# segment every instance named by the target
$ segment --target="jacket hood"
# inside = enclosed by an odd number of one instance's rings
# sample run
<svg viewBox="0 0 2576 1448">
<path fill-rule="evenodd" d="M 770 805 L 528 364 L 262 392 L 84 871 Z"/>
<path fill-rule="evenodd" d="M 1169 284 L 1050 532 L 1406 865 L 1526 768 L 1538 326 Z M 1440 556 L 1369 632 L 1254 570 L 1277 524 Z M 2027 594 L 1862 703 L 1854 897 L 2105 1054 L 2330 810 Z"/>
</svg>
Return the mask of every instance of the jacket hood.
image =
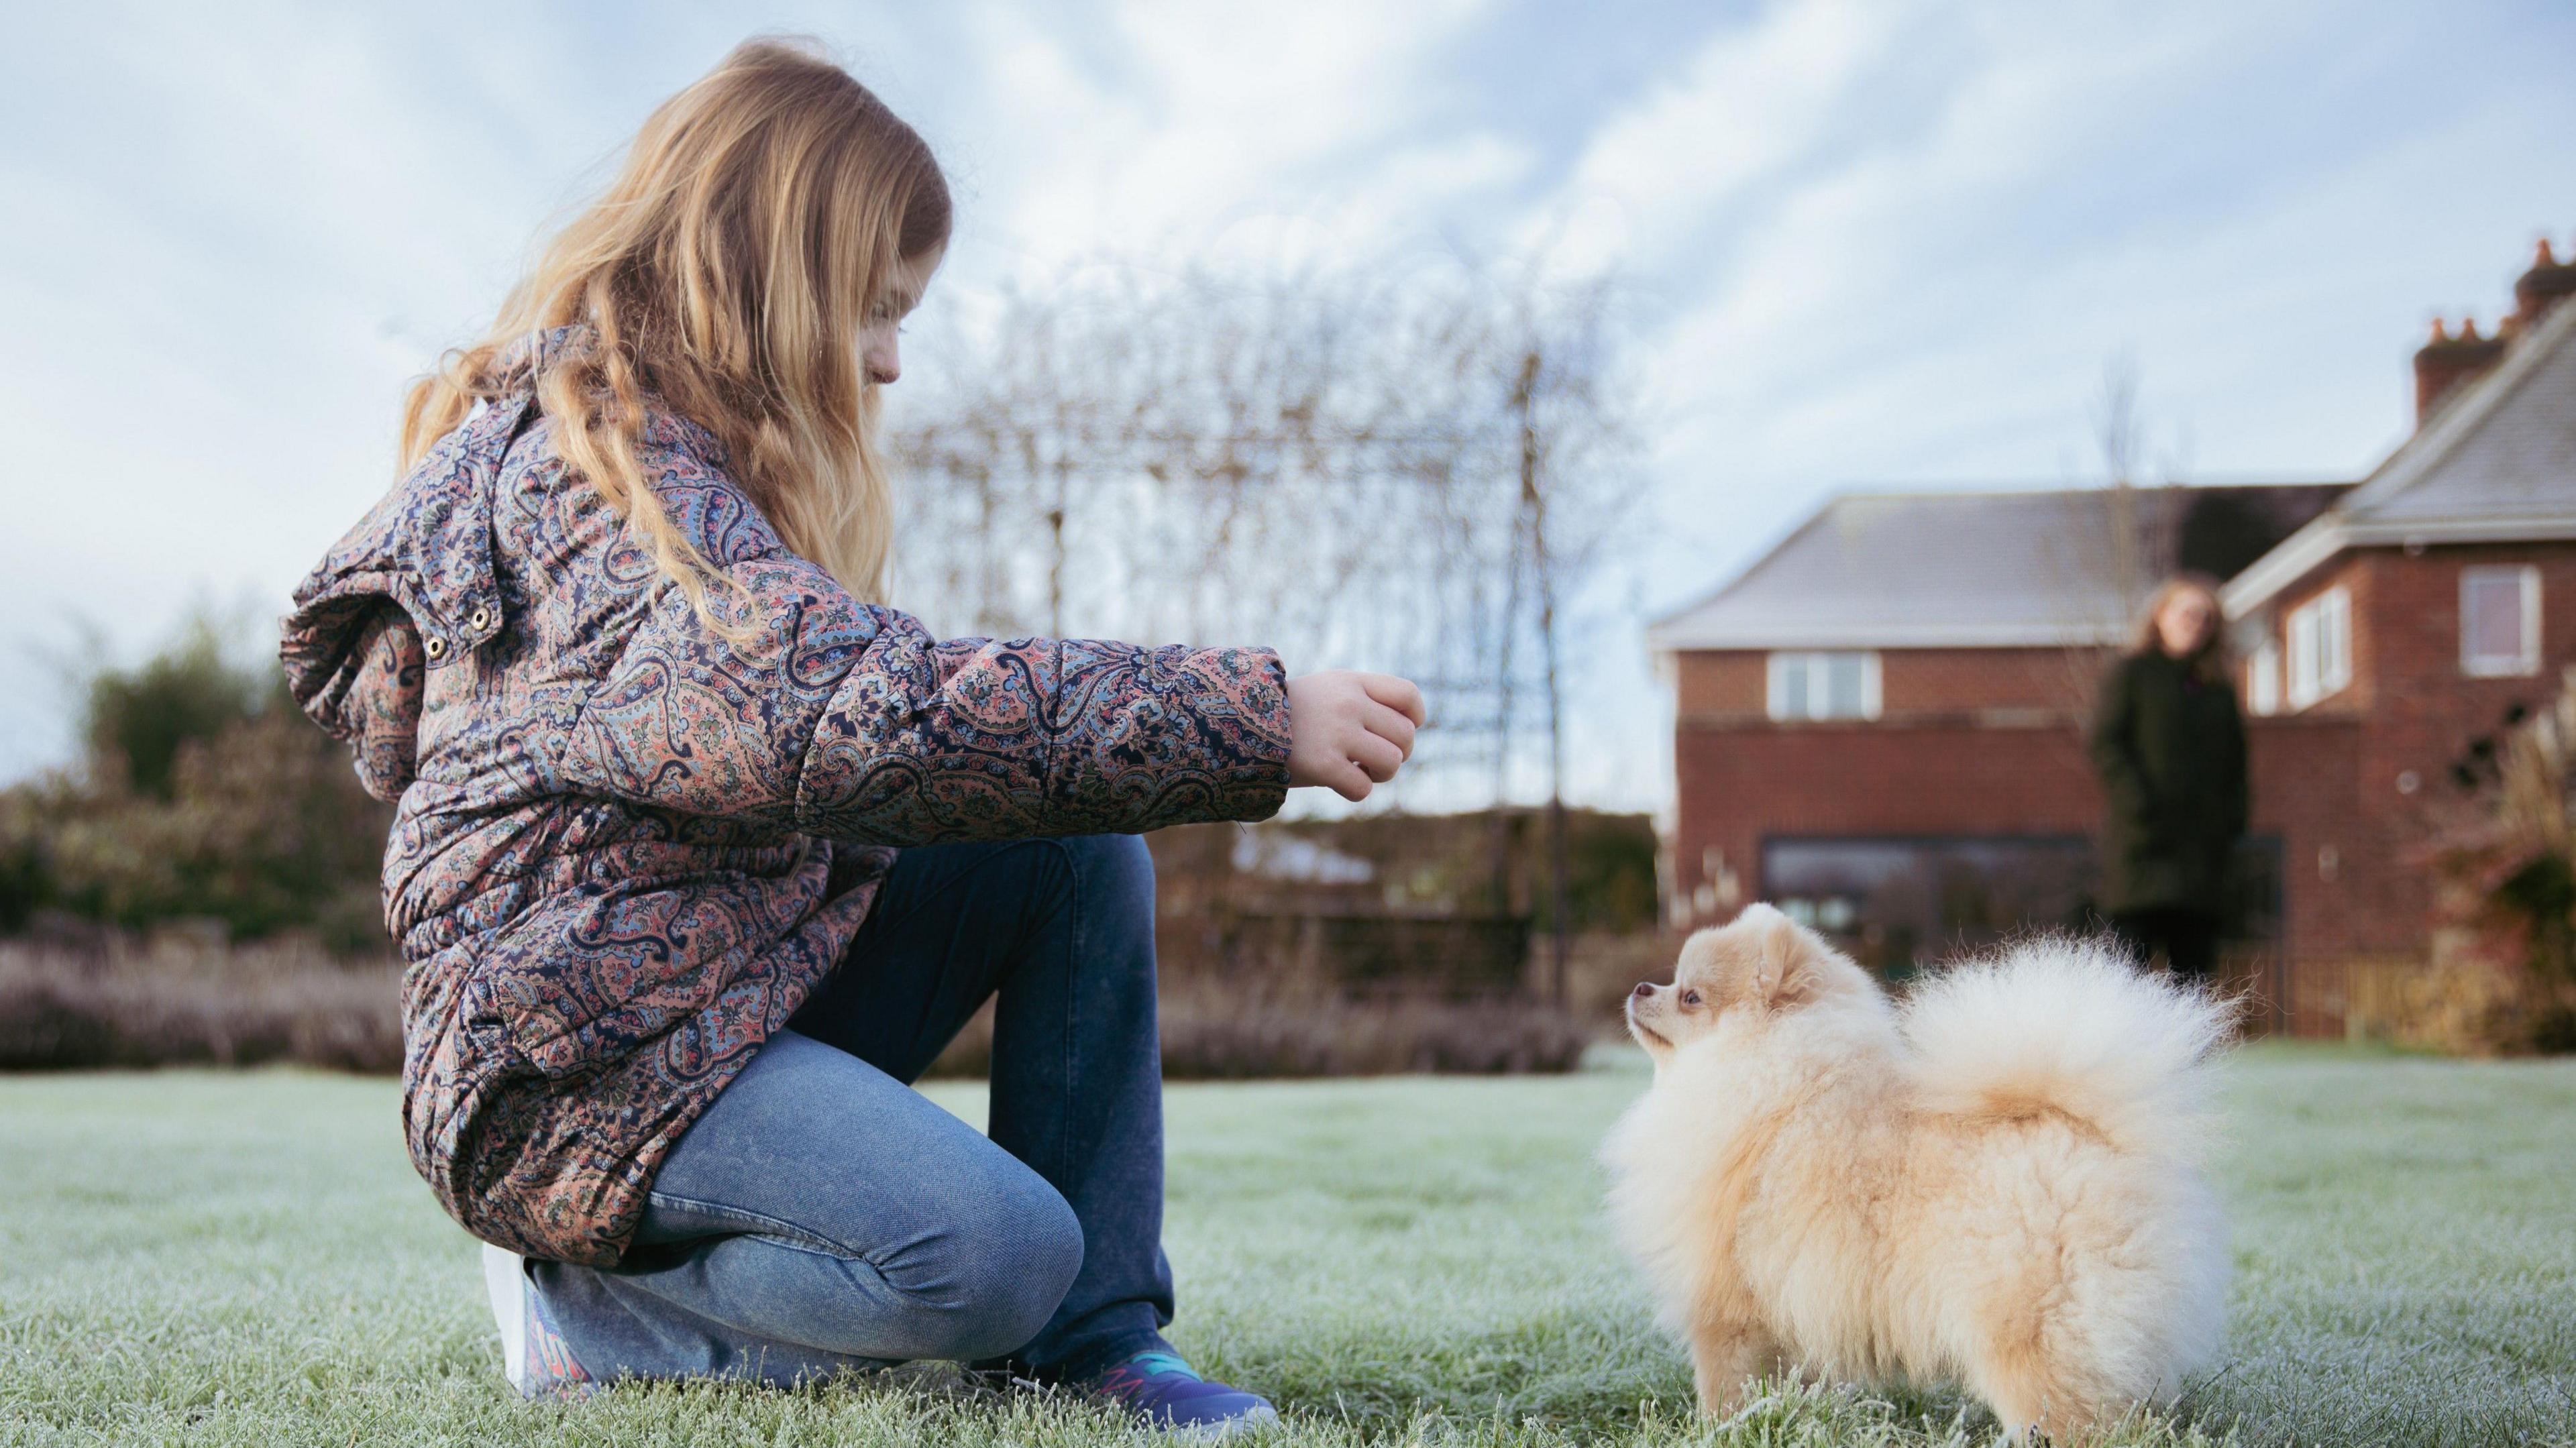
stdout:
<svg viewBox="0 0 2576 1448">
<path fill-rule="evenodd" d="M 499 392 L 433 445 L 422 461 L 341 538 L 297 587 L 283 629 L 279 655 L 293 699 L 319 726 L 353 746 L 362 783 L 380 799 L 394 800 L 413 776 L 421 702 L 428 672 L 453 665 L 500 634 L 504 621 L 493 556 L 494 486 L 507 450 L 535 409 L 534 378 L 549 352 L 561 350 L 570 328 L 533 335 L 503 356 Z"/>
</svg>

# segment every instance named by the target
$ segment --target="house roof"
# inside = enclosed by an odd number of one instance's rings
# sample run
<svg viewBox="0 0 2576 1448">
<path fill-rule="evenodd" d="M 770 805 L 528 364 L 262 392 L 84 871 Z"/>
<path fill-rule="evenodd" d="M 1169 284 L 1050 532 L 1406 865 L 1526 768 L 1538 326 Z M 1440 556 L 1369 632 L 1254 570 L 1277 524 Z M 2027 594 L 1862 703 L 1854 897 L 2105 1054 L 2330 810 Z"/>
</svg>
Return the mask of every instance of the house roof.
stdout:
<svg viewBox="0 0 2576 1448">
<path fill-rule="evenodd" d="M 1653 650 L 2060 646 L 2113 642 L 2126 634 L 2145 589 L 2175 564 L 2228 577 L 2324 509 L 2348 484 L 2275 484 L 2208 487 L 1856 494 L 1837 497 L 1715 594 L 1653 623 L 1647 634 Z"/>
<path fill-rule="evenodd" d="M 2348 546 L 2576 539 L 2576 303 L 2555 306 L 2490 374 L 2463 387 L 2355 489 L 2232 581 L 2222 593 L 2227 612 L 2241 617 Z"/>
</svg>

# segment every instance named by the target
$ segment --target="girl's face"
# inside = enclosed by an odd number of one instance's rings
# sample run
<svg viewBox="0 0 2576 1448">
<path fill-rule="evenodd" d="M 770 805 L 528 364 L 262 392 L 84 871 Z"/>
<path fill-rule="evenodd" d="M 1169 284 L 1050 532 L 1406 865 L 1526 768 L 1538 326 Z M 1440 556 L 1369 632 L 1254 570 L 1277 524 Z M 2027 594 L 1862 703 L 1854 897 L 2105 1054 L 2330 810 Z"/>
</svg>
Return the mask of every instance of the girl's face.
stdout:
<svg viewBox="0 0 2576 1448">
<path fill-rule="evenodd" d="M 2159 639 L 2165 652 L 2175 658 L 2188 658 L 2204 645 L 2217 624 L 2217 607 L 2210 595 L 2197 588 L 2184 588 L 2176 591 L 2159 610 L 2155 619 Z"/>
<path fill-rule="evenodd" d="M 903 319 L 915 309 L 944 255 L 944 248 L 934 248 L 918 257 L 899 260 L 891 271 L 885 291 L 871 307 L 859 333 L 859 352 L 867 380 L 877 386 L 892 385 L 900 376 L 899 338 Z"/>
</svg>

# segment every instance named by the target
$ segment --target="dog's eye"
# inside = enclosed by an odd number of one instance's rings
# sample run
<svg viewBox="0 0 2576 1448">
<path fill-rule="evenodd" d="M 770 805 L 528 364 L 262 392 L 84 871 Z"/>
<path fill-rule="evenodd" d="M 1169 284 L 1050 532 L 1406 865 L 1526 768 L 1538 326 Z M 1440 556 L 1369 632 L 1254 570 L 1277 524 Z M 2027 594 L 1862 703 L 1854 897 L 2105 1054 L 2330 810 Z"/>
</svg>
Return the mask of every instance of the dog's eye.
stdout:
<svg viewBox="0 0 2576 1448">
<path fill-rule="evenodd" d="M 1698 1007 L 1702 1002 L 1702 996 L 1695 990 L 1685 990 L 1681 996 L 1681 1002 L 1686 1007 Z"/>
</svg>

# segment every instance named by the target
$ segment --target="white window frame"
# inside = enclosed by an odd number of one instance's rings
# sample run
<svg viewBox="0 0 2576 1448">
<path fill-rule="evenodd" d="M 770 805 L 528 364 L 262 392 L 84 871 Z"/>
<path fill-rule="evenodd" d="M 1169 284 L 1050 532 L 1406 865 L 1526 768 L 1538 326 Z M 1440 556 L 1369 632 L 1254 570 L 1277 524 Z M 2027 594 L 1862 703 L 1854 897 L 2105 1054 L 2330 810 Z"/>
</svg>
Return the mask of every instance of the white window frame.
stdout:
<svg viewBox="0 0 2576 1448">
<path fill-rule="evenodd" d="M 2268 631 L 2246 659 L 2246 706 L 2249 713 L 2261 717 L 2277 716 L 2282 706 L 2282 652 L 2278 639 Z"/>
<path fill-rule="evenodd" d="M 2460 664 L 2463 674 L 2472 677 L 2518 677 L 2538 674 L 2541 648 L 2541 578 L 2537 565 L 2474 565 L 2461 570 L 2459 601 L 2460 623 Z M 2472 653 L 2470 594 L 2475 583 L 2517 582 L 2521 625 L 2519 652 L 2513 656 L 2481 655 Z"/>
<path fill-rule="evenodd" d="M 1874 650 L 1813 650 L 1772 652 L 1766 659 L 1766 713 L 1777 722 L 1825 722 L 1844 720 L 1874 721 L 1880 717 L 1882 672 L 1880 654 Z M 1830 690 L 1816 687 L 1825 678 L 1832 659 L 1857 655 L 1861 669 L 1860 712 L 1856 715 L 1818 712 L 1818 699 L 1829 698 Z M 1792 714 L 1787 709 L 1787 681 L 1791 669 L 1807 671 L 1809 687 L 1806 691 L 1808 706 L 1805 712 Z"/>
<path fill-rule="evenodd" d="M 2350 597 L 2347 587 L 2337 584 L 2289 613 L 2284 629 L 2288 667 L 2285 694 L 2292 710 L 2303 710 L 2346 689 L 2352 681 L 2352 639 Z"/>
</svg>

